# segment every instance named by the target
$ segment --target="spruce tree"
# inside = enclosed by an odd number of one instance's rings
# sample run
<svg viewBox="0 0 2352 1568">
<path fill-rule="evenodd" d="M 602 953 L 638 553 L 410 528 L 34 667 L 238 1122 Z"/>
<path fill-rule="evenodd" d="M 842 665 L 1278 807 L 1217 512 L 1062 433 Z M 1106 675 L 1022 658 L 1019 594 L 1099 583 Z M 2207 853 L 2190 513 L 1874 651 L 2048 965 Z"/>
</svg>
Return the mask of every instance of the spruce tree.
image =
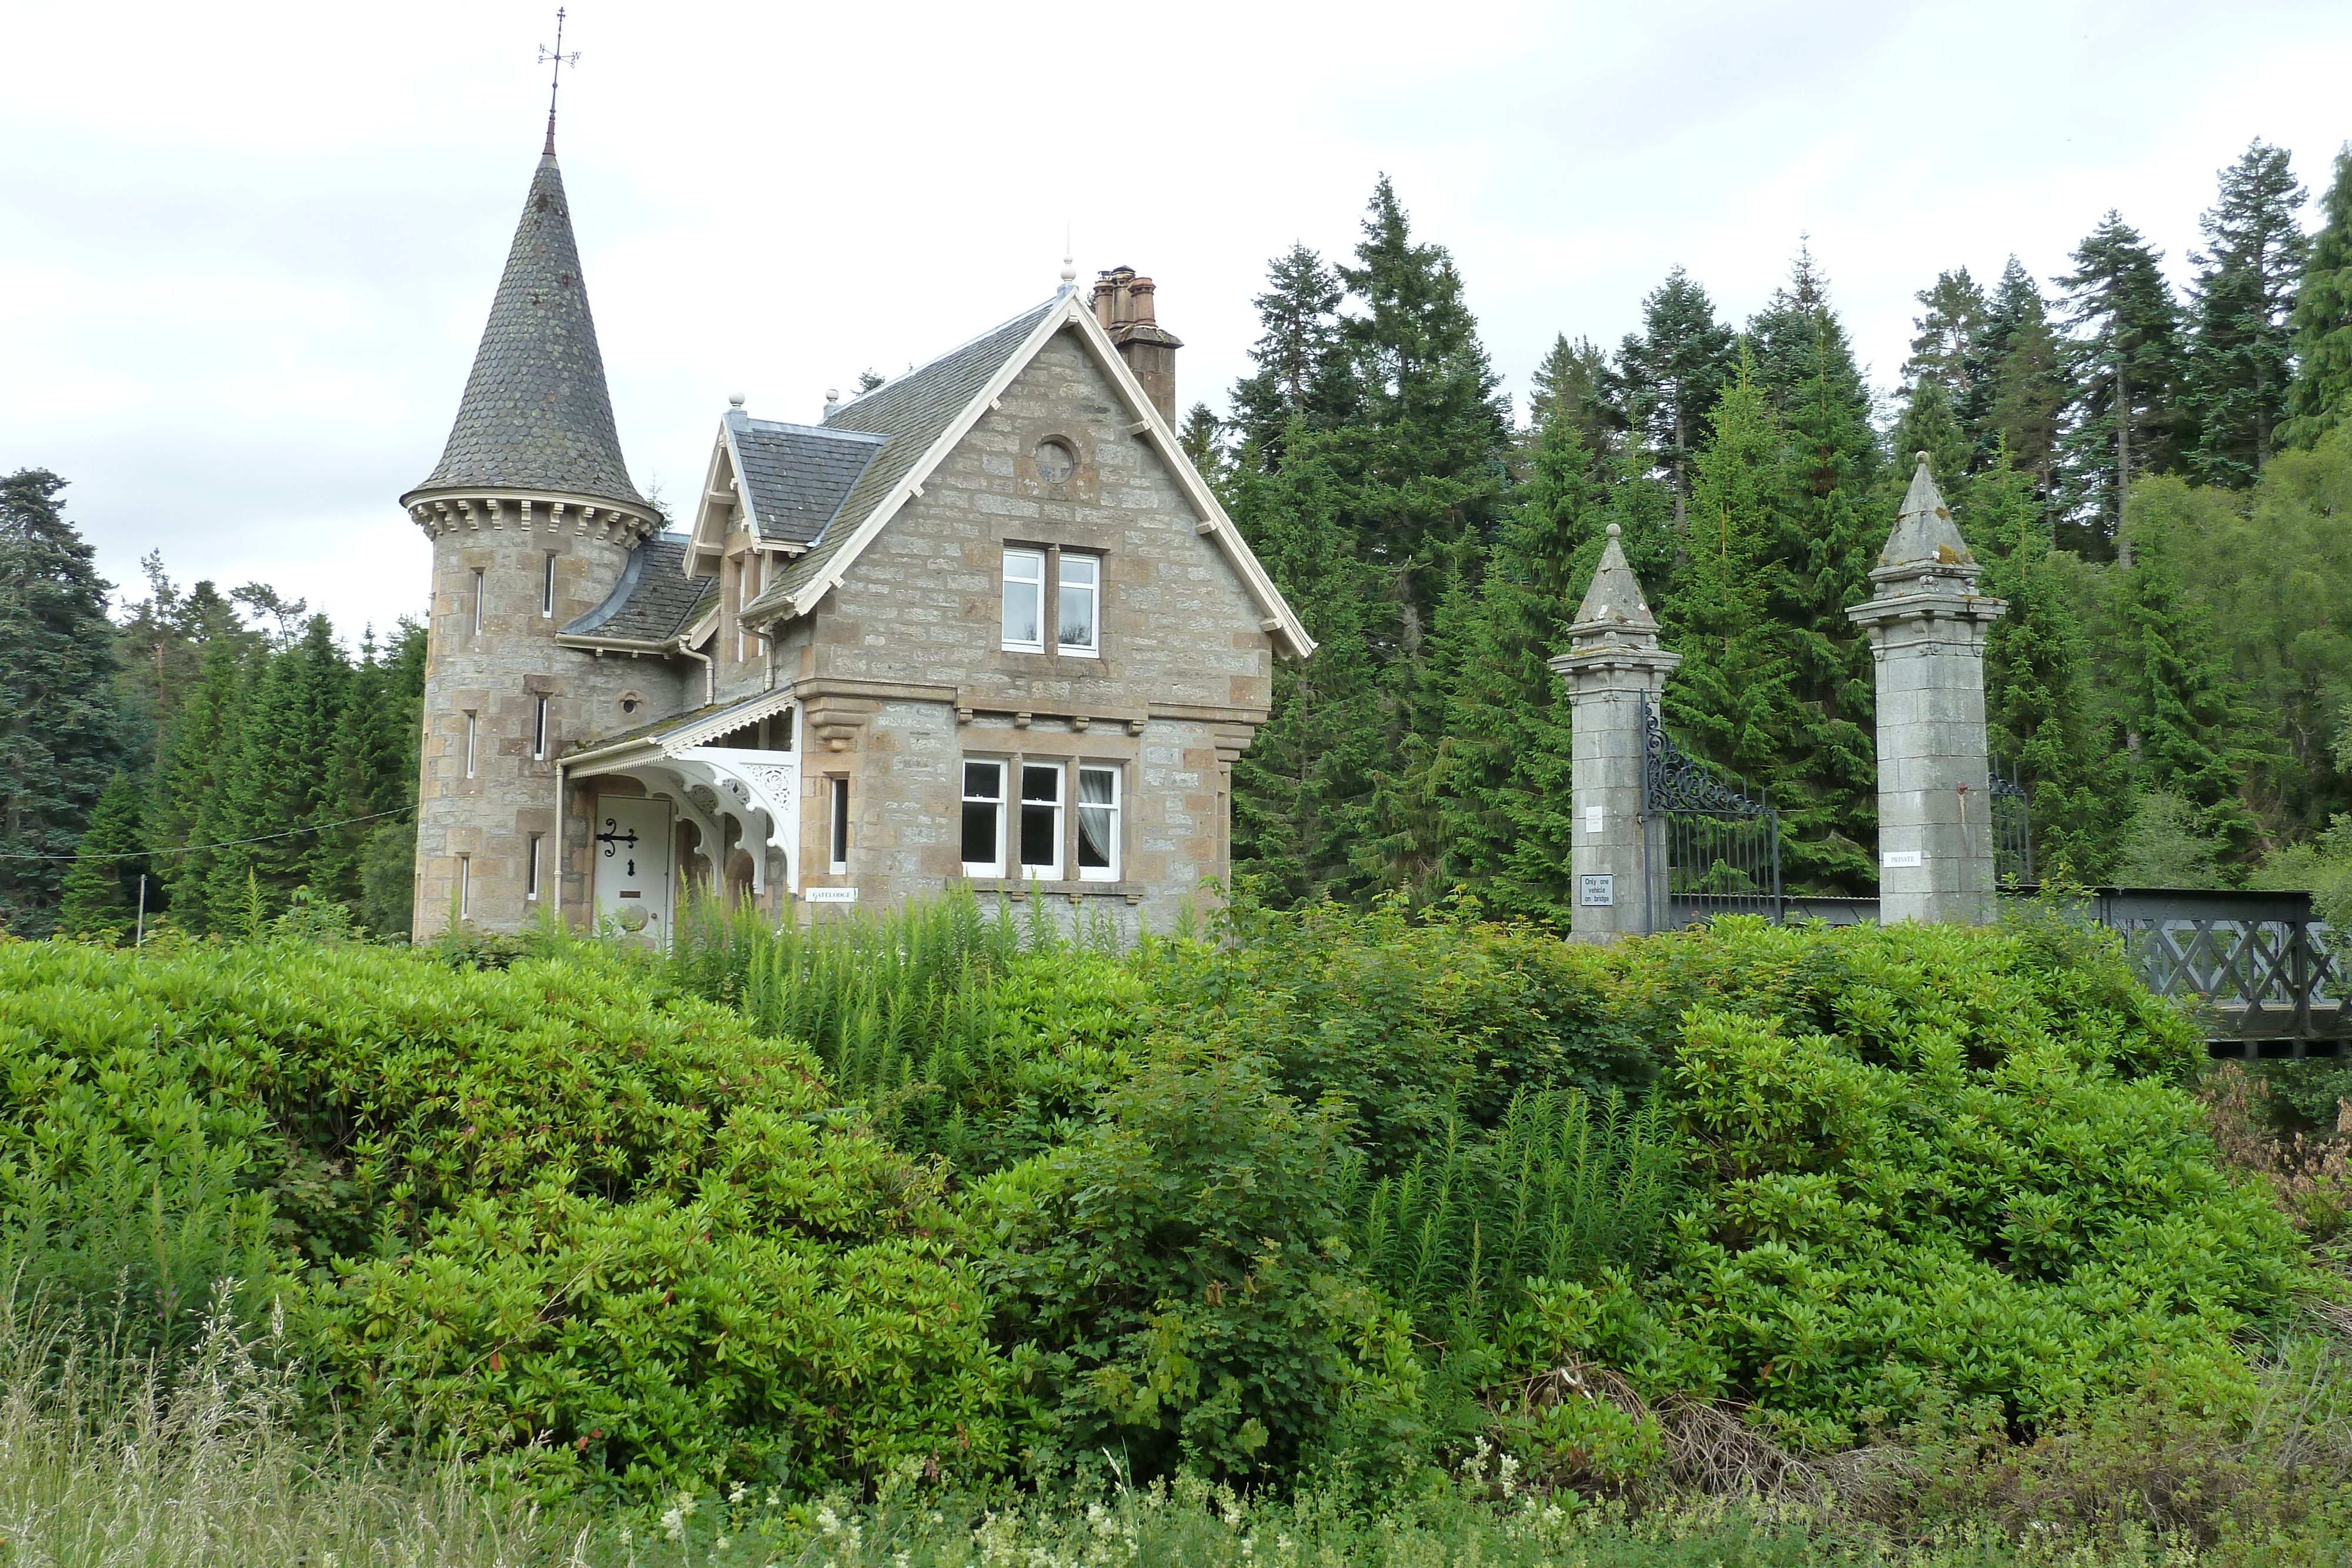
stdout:
<svg viewBox="0 0 2352 1568">
<path fill-rule="evenodd" d="M 167 731 L 167 746 L 158 760 L 148 826 L 151 842 L 161 852 L 155 867 L 174 925 L 198 934 L 213 929 L 205 891 L 214 865 L 210 844 L 236 835 L 225 806 L 225 787 L 241 750 L 243 716 L 254 666 L 267 657 L 258 652 L 248 657 L 243 639 L 223 634 L 206 643 L 199 676 Z"/>
<path fill-rule="evenodd" d="M 1978 539 L 1969 527 L 1970 485 L 1965 477 L 1976 454 L 1946 388 L 1940 381 L 1923 378 L 1916 382 L 1906 398 L 1891 436 L 1892 450 L 1910 461 L 1920 452 L 1927 453 L 1930 468 L 1973 549 L 1978 549 Z M 1902 463 L 1889 465 L 1892 472 L 1900 472 Z"/>
<path fill-rule="evenodd" d="M 2141 790 L 2179 798 L 2197 810 L 2203 833 L 2243 848 L 2260 826 L 2240 794 L 2242 784 L 2262 758 L 2261 725 L 2251 711 L 2203 607 L 2191 598 L 2163 532 L 2152 529 L 2137 539 L 2134 564 L 2116 584 L 2122 711 L 2135 782 Z"/>
<path fill-rule="evenodd" d="M 2059 340 L 2049 320 L 2047 305 L 2040 289 L 2016 257 L 2011 256 L 1990 302 L 1981 340 L 1988 369 L 1980 388 L 1984 399 L 1980 416 L 1959 410 L 1975 446 L 1974 468 L 2013 468 L 2033 476 L 2040 501 L 2047 509 L 2055 495 L 2062 417 L 2070 392 Z"/>
<path fill-rule="evenodd" d="M 139 917 L 142 881 L 150 877 L 151 866 L 142 840 L 145 793 L 130 773 L 118 771 L 100 796 L 73 862 L 63 879 L 58 928 L 62 935 L 120 939 L 132 936 Z"/>
<path fill-rule="evenodd" d="M 1224 448 L 1225 426 L 1204 402 L 1195 402 L 1178 433 L 1179 442 L 1189 461 L 1213 486 L 1222 479 L 1227 455 Z"/>
<path fill-rule="evenodd" d="M 2288 419 L 2279 431 L 2280 441 L 2306 448 L 2315 446 L 2326 433 L 2352 421 L 2352 142 L 2336 156 L 2333 180 L 2324 201 L 2322 225 L 2312 244 L 2292 320 L 2295 373 L 2288 393 Z"/>
<path fill-rule="evenodd" d="M 2257 139 L 2236 164 L 2221 172 L 2218 201 L 2200 218 L 2208 248 L 2192 256 L 2200 269 L 2190 287 L 2189 334 L 2182 392 L 2184 418 L 2194 443 L 2188 455 L 2189 470 L 2208 484 L 2244 488 L 2270 461 L 2292 377 L 2293 309 L 2310 245 L 2295 218 L 2306 193 L 2294 180 L 2285 149 L 2267 146 Z"/>
<path fill-rule="evenodd" d="M 58 498 L 67 482 L 47 470 L 25 469 L 0 480 L 0 928 L 21 936 L 47 936 L 54 927 L 65 870 L 106 784 L 125 758 L 123 726 L 115 695 L 114 631 L 106 615 L 109 584 L 97 575 L 92 550 L 65 517 Z"/>
<path fill-rule="evenodd" d="M 2058 281 L 2067 292 L 2068 323 L 2074 334 L 2067 348 L 2073 387 L 2068 424 L 2061 443 L 2062 504 L 2066 540 L 2087 558 L 2115 557 L 2128 567 L 2130 548 L 2119 527 L 2130 481 L 2141 474 L 2171 472 L 2178 460 L 2179 397 L 2182 359 L 2177 305 L 2159 268 L 2161 256 L 2112 210 L 2074 255 L 2075 270 Z"/>
<path fill-rule="evenodd" d="M 1969 517 L 1955 510 L 1973 549 L 1985 563 L 1984 591 L 2008 602 L 1988 634 L 1985 673 L 1989 746 L 1993 757 L 2016 771 L 2027 786 L 2037 878 L 2045 883 L 2098 883 L 2110 876 L 2128 781 L 2112 727 L 2099 719 L 2084 628 L 2050 558 L 2050 525 L 2032 475 L 2003 464 L 1971 486 Z"/>
<path fill-rule="evenodd" d="M 1539 449 L 1556 405 L 1562 404 L 1589 456 L 1597 464 L 1615 452 L 1629 423 L 1623 406 L 1624 387 L 1603 350 L 1583 337 L 1572 342 L 1560 333 L 1531 379 L 1528 438 L 1531 454 Z"/>
<path fill-rule="evenodd" d="M 1708 428 L 1714 407 L 1737 369 L 1737 335 L 1728 325 L 1717 323 L 1710 297 L 1678 266 L 1643 302 L 1643 330 L 1625 338 L 1620 355 L 1626 389 L 1626 411 L 1669 484 L 1678 532 L 1685 525 L 1696 452 Z"/>
<path fill-rule="evenodd" d="M 266 915 L 281 913 L 295 887 L 305 884 L 320 866 L 318 837 L 324 824 L 337 820 L 335 743 L 349 676 L 347 663 L 324 616 L 310 617 L 301 638 L 268 656 L 243 716 L 238 749 L 220 792 L 220 809 L 206 815 L 220 835 L 206 873 L 205 897 L 212 927 L 236 932 L 257 889 Z M 341 869 L 344 859 L 339 854 L 330 863 Z"/>
</svg>

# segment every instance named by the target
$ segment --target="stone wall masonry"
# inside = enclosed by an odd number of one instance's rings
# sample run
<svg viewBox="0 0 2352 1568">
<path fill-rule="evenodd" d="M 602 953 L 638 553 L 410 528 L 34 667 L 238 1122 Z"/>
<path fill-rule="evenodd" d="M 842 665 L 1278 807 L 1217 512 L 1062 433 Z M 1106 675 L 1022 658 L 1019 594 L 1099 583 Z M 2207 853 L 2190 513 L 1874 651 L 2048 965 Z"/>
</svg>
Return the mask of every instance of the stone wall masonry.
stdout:
<svg viewBox="0 0 2352 1568">
<path fill-rule="evenodd" d="M 555 645 L 555 630 L 603 602 L 626 562 L 627 543 L 592 535 L 487 528 L 444 532 L 435 541 L 421 751 L 415 936 L 425 941 L 445 929 L 457 895 L 460 855 L 469 862 L 467 915 L 486 929 L 520 929 L 554 896 L 554 876 L 564 873 L 563 905 L 576 911 L 584 902 L 589 862 L 585 819 L 563 818 L 562 853 L 557 853 L 557 758 L 578 739 L 643 725 L 678 708 L 680 675 L 664 660 L 604 656 Z M 541 897 L 527 897 L 529 841 L 541 836 Z M 550 698 L 549 755 L 533 758 L 538 698 Z M 545 557 L 557 557 L 557 591 L 552 614 L 541 613 Z M 466 777 L 467 713 L 475 716 L 475 774 Z M 475 579 L 481 572 L 480 631 L 475 632 Z M 634 714 L 622 711 L 625 695 L 637 700 Z"/>
<path fill-rule="evenodd" d="M 1880 900 L 1883 920 L 1978 922 L 1990 918 L 1994 906 L 1994 866 L 1981 664 L 1986 628 L 2000 608 L 1998 601 L 1954 599 L 1951 603 L 1925 604 L 1865 622 L 1872 635 L 1877 687 L 1876 744 L 1879 780 Z"/>
</svg>

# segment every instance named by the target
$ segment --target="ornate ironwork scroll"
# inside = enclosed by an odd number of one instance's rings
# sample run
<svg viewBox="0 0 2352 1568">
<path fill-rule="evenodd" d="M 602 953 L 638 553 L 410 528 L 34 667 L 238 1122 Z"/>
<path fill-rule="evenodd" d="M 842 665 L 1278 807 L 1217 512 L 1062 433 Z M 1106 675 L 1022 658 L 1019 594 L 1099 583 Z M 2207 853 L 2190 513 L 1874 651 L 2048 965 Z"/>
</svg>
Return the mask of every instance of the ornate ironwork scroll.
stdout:
<svg viewBox="0 0 2352 1568">
<path fill-rule="evenodd" d="M 1644 737 L 1643 791 L 1645 843 L 1650 864 L 1665 866 L 1665 877 L 1651 879 L 1653 931 L 1697 924 L 1721 913 L 1753 913 L 1777 920 L 1782 914 L 1778 812 L 1761 791 L 1752 791 L 1744 779 L 1682 750 L 1666 733 L 1655 706 L 1643 698 Z"/>
</svg>

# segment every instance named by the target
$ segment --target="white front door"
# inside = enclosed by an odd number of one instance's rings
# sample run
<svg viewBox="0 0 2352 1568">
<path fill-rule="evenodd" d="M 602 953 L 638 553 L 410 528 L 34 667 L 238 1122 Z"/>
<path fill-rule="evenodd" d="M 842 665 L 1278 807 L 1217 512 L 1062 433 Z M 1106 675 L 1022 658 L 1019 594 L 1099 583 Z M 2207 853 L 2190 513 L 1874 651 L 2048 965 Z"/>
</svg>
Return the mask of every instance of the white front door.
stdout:
<svg viewBox="0 0 2352 1568">
<path fill-rule="evenodd" d="M 594 893 L 597 921 L 615 920 L 626 934 L 661 946 L 667 944 L 672 917 L 669 855 L 673 838 L 670 803 L 658 799 L 603 795 L 596 797 L 593 842 L 595 852 Z"/>
</svg>

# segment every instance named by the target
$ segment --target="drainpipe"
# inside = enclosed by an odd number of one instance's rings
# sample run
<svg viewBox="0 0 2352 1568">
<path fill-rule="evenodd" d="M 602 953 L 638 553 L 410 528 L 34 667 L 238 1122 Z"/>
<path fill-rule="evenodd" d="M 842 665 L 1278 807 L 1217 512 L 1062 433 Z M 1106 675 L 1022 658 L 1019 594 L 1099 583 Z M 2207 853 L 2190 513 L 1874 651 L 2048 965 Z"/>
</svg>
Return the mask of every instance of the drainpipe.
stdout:
<svg viewBox="0 0 2352 1568">
<path fill-rule="evenodd" d="M 702 654 L 687 646 L 685 637 L 679 637 L 675 645 L 676 651 L 687 657 L 696 660 L 704 666 L 706 676 L 706 706 L 715 705 L 715 661 L 709 656 Z"/>
<path fill-rule="evenodd" d="M 562 896 L 565 863 L 567 860 L 566 841 L 565 763 L 559 758 L 556 768 L 556 814 L 552 838 L 554 845 L 551 904 L 555 925 L 561 928 L 563 916 Z"/>
</svg>

